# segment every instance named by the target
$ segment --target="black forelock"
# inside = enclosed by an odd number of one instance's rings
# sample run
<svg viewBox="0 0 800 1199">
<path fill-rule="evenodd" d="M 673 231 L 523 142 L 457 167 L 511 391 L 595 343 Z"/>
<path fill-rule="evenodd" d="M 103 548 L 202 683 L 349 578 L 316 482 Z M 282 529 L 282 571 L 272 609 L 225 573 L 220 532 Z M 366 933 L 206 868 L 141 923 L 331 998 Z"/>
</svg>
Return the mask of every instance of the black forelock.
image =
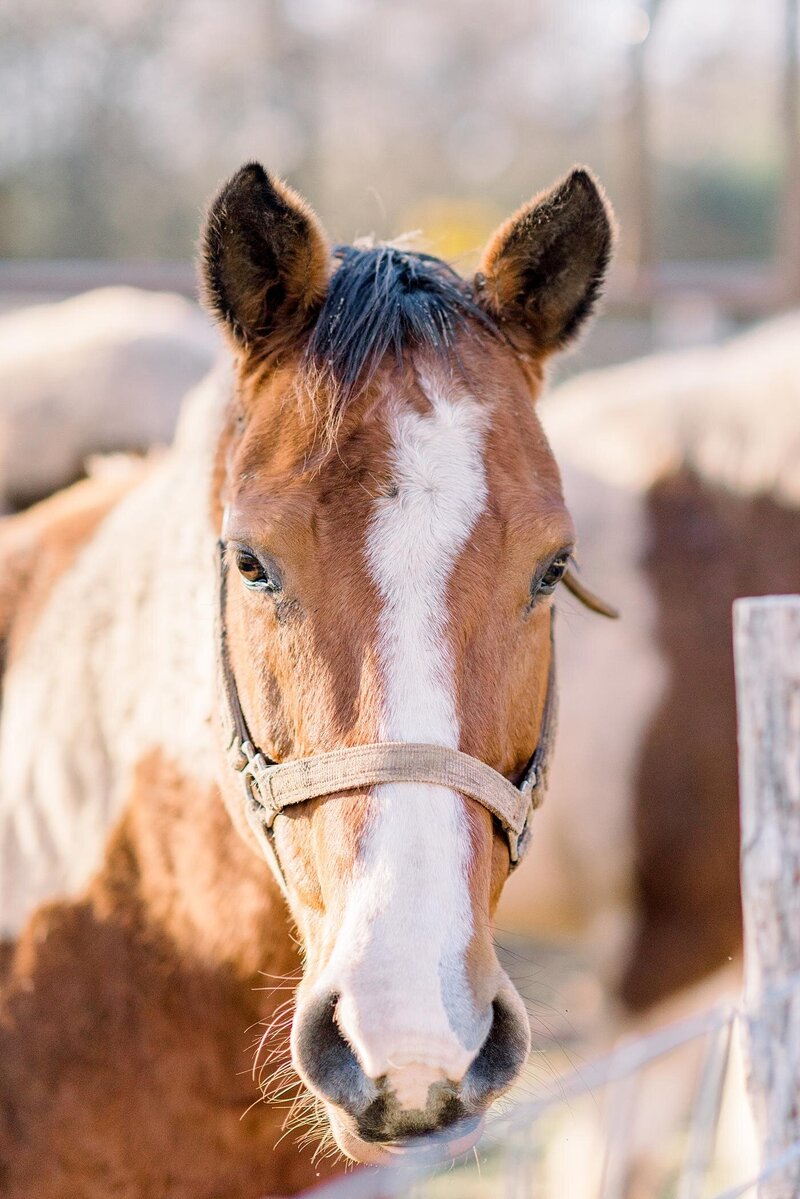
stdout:
<svg viewBox="0 0 800 1199">
<path fill-rule="evenodd" d="M 337 247 L 333 255 L 339 261 L 305 351 L 306 365 L 326 373 L 335 385 L 339 412 L 370 383 L 388 353 L 401 363 L 404 349 L 424 348 L 444 354 L 454 349 L 456 336 L 472 319 L 496 336 L 499 330 L 489 314 L 476 302 L 467 283 L 445 263 L 432 256 L 383 245 L 367 248 Z"/>
</svg>

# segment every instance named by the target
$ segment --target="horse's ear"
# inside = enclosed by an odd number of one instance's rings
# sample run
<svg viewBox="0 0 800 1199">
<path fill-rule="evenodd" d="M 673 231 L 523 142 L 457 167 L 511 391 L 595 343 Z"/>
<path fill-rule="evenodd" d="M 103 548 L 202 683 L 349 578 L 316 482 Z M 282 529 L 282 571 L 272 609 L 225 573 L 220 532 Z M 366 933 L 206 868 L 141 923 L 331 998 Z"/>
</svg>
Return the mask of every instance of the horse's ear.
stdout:
<svg viewBox="0 0 800 1199">
<path fill-rule="evenodd" d="M 485 250 L 476 284 L 485 304 L 523 347 L 544 355 L 567 345 L 589 315 L 600 291 L 614 242 L 613 215 L 600 187 L 588 171 L 579 167 L 551 190 L 537 196 L 497 229 Z"/>
<path fill-rule="evenodd" d="M 237 344 L 246 348 L 269 340 L 275 333 L 288 334 L 305 326 L 325 295 L 329 274 L 329 247 L 315 214 L 288 186 L 271 178 L 259 163 L 251 163 L 241 168 L 222 188 L 210 206 L 202 235 L 200 271 L 203 299 L 214 316 L 223 323 Z"/>
</svg>

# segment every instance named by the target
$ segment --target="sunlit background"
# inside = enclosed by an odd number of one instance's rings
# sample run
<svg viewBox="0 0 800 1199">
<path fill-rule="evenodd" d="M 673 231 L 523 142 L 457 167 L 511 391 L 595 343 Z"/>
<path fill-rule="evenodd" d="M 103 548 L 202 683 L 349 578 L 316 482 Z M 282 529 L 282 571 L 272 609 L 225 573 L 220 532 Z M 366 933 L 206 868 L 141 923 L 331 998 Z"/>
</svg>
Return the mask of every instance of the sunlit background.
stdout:
<svg viewBox="0 0 800 1199">
<path fill-rule="evenodd" d="M 36 294 L 65 294 L 99 282 L 128 280 L 191 290 L 190 260 L 202 205 L 219 181 L 245 160 L 256 156 L 308 196 L 335 240 L 420 230 L 432 250 L 468 269 L 489 230 L 521 201 L 579 161 L 590 163 L 604 181 L 619 214 L 622 232 L 617 271 L 610 288 L 610 320 L 584 348 L 578 363 L 614 360 L 655 345 L 702 341 L 800 297 L 800 149 L 796 132 L 796 4 L 786 0 L 493 0 L 191 0 L 5 0 L 0 15 L 0 248 L 3 305 Z"/>
</svg>

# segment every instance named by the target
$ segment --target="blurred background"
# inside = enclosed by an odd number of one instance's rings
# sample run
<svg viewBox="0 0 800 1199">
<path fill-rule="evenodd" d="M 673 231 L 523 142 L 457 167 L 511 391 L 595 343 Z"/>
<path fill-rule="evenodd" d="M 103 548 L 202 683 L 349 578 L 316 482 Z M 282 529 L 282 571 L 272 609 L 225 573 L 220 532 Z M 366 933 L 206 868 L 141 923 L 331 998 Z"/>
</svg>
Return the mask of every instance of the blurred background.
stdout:
<svg viewBox="0 0 800 1199">
<path fill-rule="evenodd" d="M 207 0 L 2 0 L 0 24 L 0 304 L 6 309 L 30 300 L 60 297 L 113 281 L 192 293 L 191 256 L 202 206 L 221 179 L 255 156 L 307 195 L 335 240 L 422 230 L 429 248 L 467 269 L 490 230 L 520 202 L 580 161 L 590 164 L 604 181 L 620 218 L 623 237 L 609 294 L 609 315 L 566 369 L 617 361 L 648 349 L 707 341 L 800 299 L 800 148 L 797 89 L 797 0 L 493 0 Z"/>
</svg>

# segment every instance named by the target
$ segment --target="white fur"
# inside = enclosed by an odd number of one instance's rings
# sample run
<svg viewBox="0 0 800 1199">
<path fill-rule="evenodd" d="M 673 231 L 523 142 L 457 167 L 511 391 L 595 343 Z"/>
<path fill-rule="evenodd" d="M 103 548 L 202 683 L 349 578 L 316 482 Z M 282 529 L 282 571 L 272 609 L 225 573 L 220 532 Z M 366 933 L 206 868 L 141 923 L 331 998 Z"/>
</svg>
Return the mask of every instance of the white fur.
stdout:
<svg viewBox="0 0 800 1199">
<path fill-rule="evenodd" d="M 420 1100 L 436 1075 L 460 1079 L 489 1029 L 490 1011 L 476 1012 L 464 974 L 463 958 L 473 930 L 468 878 L 469 833 L 462 799 L 441 787 L 395 784 L 375 788 L 372 820 L 360 868 L 324 984 L 340 993 L 338 1019 L 368 1075 L 397 1074 L 395 1090 L 402 1101 Z M 368 564 L 382 601 L 379 654 L 385 694 L 380 739 L 430 742 L 456 748 L 460 739 L 448 636 L 447 587 L 451 572 L 486 502 L 481 409 L 465 395 L 449 399 L 441 386 L 427 381 L 423 385 L 432 410 L 424 416 L 407 410 L 396 412 L 392 420 L 393 466 L 398 495 L 379 499 L 368 535 Z"/>
<path fill-rule="evenodd" d="M 3 935 L 14 935 L 33 906 L 51 897 L 80 890 L 98 864 L 107 833 L 126 801 L 133 768 L 145 754 L 160 748 L 192 777 L 207 781 L 214 771 L 212 741 L 207 725 L 212 715 L 215 685 L 212 628 L 215 598 L 214 533 L 211 526 L 209 484 L 226 383 L 214 377 L 199 387 L 190 401 L 172 453 L 115 508 L 69 570 L 55 586 L 37 623 L 5 678 L 0 743 L 0 924 Z"/>
</svg>

